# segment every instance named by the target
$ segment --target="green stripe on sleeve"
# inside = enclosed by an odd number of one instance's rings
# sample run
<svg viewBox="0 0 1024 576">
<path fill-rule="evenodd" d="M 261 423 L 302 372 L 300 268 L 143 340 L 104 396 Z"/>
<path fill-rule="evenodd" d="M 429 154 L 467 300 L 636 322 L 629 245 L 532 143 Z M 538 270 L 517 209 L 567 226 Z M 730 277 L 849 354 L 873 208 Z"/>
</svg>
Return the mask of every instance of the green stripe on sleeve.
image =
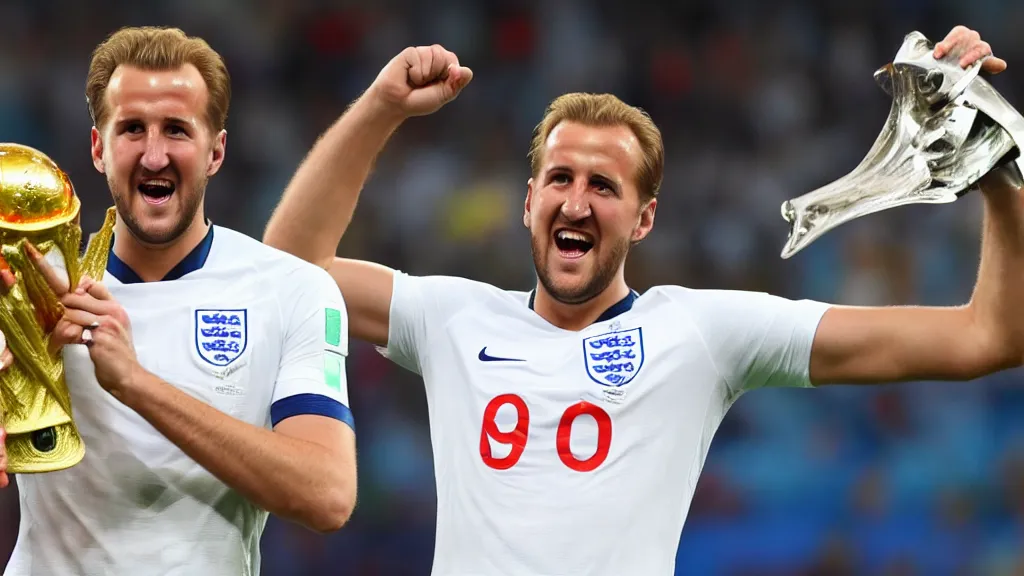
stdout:
<svg viewBox="0 0 1024 576">
<path fill-rule="evenodd" d="M 339 346 L 341 341 L 341 314 L 340 310 L 332 308 L 325 308 L 325 339 L 327 344 L 333 346 Z"/>
<path fill-rule="evenodd" d="M 342 356 L 329 352 L 323 352 L 324 362 L 324 370 L 325 382 L 327 386 L 339 392 L 341 391 L 342 369 Z"/>
</svg>

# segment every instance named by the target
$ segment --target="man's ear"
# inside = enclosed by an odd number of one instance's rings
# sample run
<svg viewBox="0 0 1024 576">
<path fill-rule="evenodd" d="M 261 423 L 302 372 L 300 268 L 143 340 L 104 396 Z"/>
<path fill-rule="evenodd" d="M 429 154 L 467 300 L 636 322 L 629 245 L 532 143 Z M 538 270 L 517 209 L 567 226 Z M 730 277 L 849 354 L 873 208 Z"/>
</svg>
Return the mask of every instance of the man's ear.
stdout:
<svg viewBox="0 0 1024 576">
<path fill-rule="evenodd" d="M 652 198 L 643 206 L 638 217 L 637 225 L 634 229 L 631 240 L 635 244 L 643 240 L 650 232 L 653 228 L 657 203 L 657 198 Z"/>
<path fill-rule="evenodd" d="M 533 194 L 533 185 L 534 181 L 532 177 L 528 180 L 527 187 L 528 191 L 526 196 L 524 208 L 523 221 L 524 226 L 528 229 L 530 228 L 530 223 L 531 205 Z"/>
<path fill-rule="evenodd" d="M 103 162 L 104 144 L 99 130 L 94 125 L 90 131 L 91 145 L 91 153 L 93 164 L 96 170 L 102 174 L 105 174 L 105 167 Z"/>
</svg>

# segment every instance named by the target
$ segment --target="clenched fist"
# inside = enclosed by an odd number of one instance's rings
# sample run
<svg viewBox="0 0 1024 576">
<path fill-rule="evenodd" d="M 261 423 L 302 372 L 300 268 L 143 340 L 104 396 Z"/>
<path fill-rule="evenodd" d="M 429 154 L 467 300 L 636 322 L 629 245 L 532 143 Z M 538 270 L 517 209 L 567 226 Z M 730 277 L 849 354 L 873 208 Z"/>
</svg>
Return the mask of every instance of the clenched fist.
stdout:
<svg viewBox="0 0 1024 576">
<path fill-rule="evenodd" d="M 393 58 L 381 71 L 367 92 L 398 114 L 404 117 L 430 115 L 455 98 L 472 79 L 473 73 L 469 68 L 461 66 L 456 55 L 437 44 L 429 47 L 409 47 Z"/>
</svg>

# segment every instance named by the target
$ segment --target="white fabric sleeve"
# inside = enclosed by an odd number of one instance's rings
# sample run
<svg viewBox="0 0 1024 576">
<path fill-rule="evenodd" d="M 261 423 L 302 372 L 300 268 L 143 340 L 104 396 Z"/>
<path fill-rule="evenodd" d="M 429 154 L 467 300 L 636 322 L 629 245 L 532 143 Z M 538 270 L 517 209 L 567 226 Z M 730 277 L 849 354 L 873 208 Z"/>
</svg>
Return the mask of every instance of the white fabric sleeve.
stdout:
<svg viewBox="0 0 1024 576">
<path fill-rule="evenodd" d="M 725 290 L 688 291 L 686 311 L 697 325 L 719 374 L 734 393 L 764 387 L 810 387 L 809 370 L 811 349 L 819 321 L 830 305 L 810 300 L 791 300 L 763 293 Z"/>
<path fill-rule="evenodd" d="M 430 340 L 429 329 L 433 326 L 440 324 L 457 311 L 461 304 L 465 304 L 470 297 L 465 288 L 468 281 L 456 277 L 438 276 L 416 277 L 395 270 L 392 297 L 390 306 L 388 340 L 387 347 L 378 350 L 386 357 L 401 366 L 419 375 L 423 374 L 423 363 Z"/>
<path fill-rule="evenodd" d="M 354 428 L 354 421 L 349 406 L 345 361 L 348 351 L 348 316 L 340 289 L 328 273 L 311 265 L 301 268 L 288 277 L 288 283 L 295 288 L 289 293 L 282 293 L 281 307 L 284 323 L 283 349 L 272 400 L 271 417 L 273 426 L 287 418 L 302 414 L 313 414 L 336 418 Z"/>
</svg>

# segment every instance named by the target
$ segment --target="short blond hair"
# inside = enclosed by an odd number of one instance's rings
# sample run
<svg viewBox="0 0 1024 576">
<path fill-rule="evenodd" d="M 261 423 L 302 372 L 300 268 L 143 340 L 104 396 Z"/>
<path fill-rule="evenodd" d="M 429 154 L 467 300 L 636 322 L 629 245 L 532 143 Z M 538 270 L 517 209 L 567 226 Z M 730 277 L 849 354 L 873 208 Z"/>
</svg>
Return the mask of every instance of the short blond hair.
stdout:
<svg viewBox="0 0 1024 576">
<path fill-rule="evenodd" d="M 181 29 L 154 27 L 126 27 L 117 31 L 96 47 L 92 56 L 86 82 L 86 97 L 90 114 L 95 126 L 100 127 L 105 121 L 109 112 L 105 100 L 105 92 L 115 70 L 122 65 L 157 71 L 174 70 L 188 64 L 195 66 L 205 82 L 208 92 L 206 120 L 215 133 L 225 128 L 231 94 L 230 77 L 223 59 L 201 38 L 187 36 Z"/>
<path fill-rule="evenodd" d="M 661 132 L 647 113 L 641 109 L 626 104 L 613 94 L 570 93 L 559 97 L 550 103 L 541 121 L 535 128 L 530 150 L 528 155 L 533 177 L 539 175 L 546 142 L 554 128 L 562 122 L 575 122 L 589 126 L 625 126 L 633 132 L 641 147 L 642 159 L 635 176 L 640 199 L 645 202 L 657 196 L 663 178 L 664 162 L 664 147 Z"/>
</svg>

